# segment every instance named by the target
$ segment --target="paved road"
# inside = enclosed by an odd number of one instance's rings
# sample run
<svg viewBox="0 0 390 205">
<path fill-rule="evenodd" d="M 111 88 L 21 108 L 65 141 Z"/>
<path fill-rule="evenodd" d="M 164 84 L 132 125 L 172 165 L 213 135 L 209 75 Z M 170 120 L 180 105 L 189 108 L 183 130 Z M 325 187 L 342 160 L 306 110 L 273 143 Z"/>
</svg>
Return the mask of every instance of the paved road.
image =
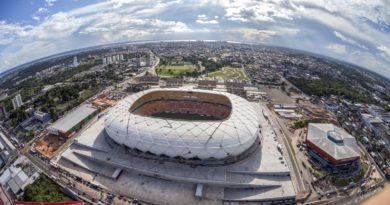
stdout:
<svg viewBox="0 0 390 205">
<path fill-rule="evenodd" d="M 62 181 L 59 174 L 57 172 L 51 171 L 50 165 L 48 165 L 44 162 L 43 162 L 39 159 L 37 159 L 34 155 L 33 157 L 30 153 L 26 153 L 25 155 L 40 171 L 49 177 L 52 178 L 53 176 L 57 178 L 56 183 L 60 185 L 60 186 L 64 188 L 70 188 L 68 187 L 67 187 L 66 182 Z M 87 195 L 82 196 L 83 194 L 84 193 L 79 190 L 75 189 L 70 190 L 76 193 L 75 194 L 75 195 L 79 195 L 80 198 L 85 201 L 90 203 L 94 203 L 92 201 L 92 197 L 91 197 Z"/>
<path fill-rule="evenodd" d="M 151 68 L 140 73 L 135 76 L 136 77 L 142 76 L 146 74 L 146 72 L 148 72 L 152 74 L 153 75 L 157 75 L 155 71 L 155 67 L 159 64 L 160 60 L 156 55 L 154 55 L 156 59 L 156 62 L 155 63 Z"/>
<path fill-rule="evenodd" d="M 339 197 L 331 199 L 326 203 L 323 204 L 330 205 L 355 205 L 360 203 L 369 198 L 377 193 L 383 189 L 379 186 L 375 188 L 365 192 L 366 193 L 362 193 L 360 192 L 349 196 L 343 197 Z"/>
<path fill-rule="evenodd" d="M 274 128 L 275 133 L 281 138 L 284 144 L 285 150 L 287 151 L 289 160 L 290 170 L 292 174 L 292 178 L 296 185 L 298 193 L 302 193 L 306 192 L 305 186 L 303 181 L 302 180 L 302 176 L 300 175 L 300 171 L 299 167 L 296 162 L 294 156 L 293 157 L 294 154 L 289 145 L 288 141 L 287 141 L 285 133 L 291 133 L 287 130 L 282 131 L 278 128 L 285 129 L 287 128 L 283 127 L 273 114 L 267 107 L 263 102 L 263 108 L 267 110 L 271 119 L 271 122 Z"/>
</svg>

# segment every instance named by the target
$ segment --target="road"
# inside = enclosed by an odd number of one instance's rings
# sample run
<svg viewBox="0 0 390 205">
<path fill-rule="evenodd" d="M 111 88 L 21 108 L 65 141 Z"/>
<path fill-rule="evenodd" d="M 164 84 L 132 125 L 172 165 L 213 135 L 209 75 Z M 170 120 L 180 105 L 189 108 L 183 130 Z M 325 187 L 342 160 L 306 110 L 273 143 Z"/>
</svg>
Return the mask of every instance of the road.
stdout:
<svg viewBox="0 0 390 205">
<path fill-rule="evenodd" d="M 281 137 L 283 144 L 284 142 L 284 147 L 287 152 L 289 160 L 290 169 L 292 178 L 296 185 L 297 191 L 297 195 L 306 193 L 306 189 L 300 173 L 300 169 L 296 162 L 294 154 L 286 138 L 286 137 L 290 137 L 285 135 L 291 133 L 283 126 L 280 123 L 276 118 L 273 113 L 269 110 L 265 103 L 262 104 L 265 110 L 266 108 L 267 110 L 271 119 L 271 121 L 270 121 L 275 129 L 274 130 L 277 135 Z M 283 132 L 280 130 L 283 129 Z"/>
<path fill-rule="evenodd" d="M 146 72 L 148 72 L 152 74 L 153 75 L 157 75 L 155 71 L 155 67 L 159 64 L 160 60 L 158 57 L 159 56 L 154 55 L 156 59 L 156 62 L 155 63 L 151 68 L 140 73 L 135 76 L 136 77 L 142 76 L 146 74 Z"/>
<path fill-rule="evenodd" d="M 374 195 L 379 191 L 382 190 L 382 187 L 379 183 L 377 186 L 366 191 L 362 192 L 360 191 L 359 193 L 353 194 L 349 196 L 343 197 L 339 197 L 331 199 L 326 203 L 323 204 L 332 205 L 353 205 L 358 204 Z"/>
<path fill-rule="evenodd" d="M 68 183 L 64 181 L 63 180 L 58 172 L 52 171 L 50 165 L 48 165 L 44 162 L 41 161 L 41 159 L 38 159 L 34 156 L 29 153 L 26 153 L 25 155 L 42 173 L 51 178 L 56 177 L 56 183 L 60 185 L 60 186 L 64 188 L 68 188 L 70 191 L 75 192 L 73 193 L 82 199 L 82 200 L 93 204 L 93 197 L 90 196 L 81 191 L 70 187 L 66 185 Z"/>
</svg>

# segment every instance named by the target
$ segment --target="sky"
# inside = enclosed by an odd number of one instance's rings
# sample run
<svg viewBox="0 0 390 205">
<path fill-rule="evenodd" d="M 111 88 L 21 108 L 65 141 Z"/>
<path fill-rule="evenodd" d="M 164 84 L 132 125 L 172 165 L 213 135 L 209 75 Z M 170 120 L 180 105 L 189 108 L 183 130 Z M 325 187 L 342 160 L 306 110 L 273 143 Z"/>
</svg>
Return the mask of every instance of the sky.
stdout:
<svg viewBox="0 0 390 205">
<path fill-rule="evenodd" d="M 203 40 L 224 40 L 250 42 L 299 49 L 340 59 L 366 68 L 387 77 L 390 77 L 390 0 L 228 0 L 103 0 L 0 0 L 0 73 L 21 64 L 50 55 L 80 48 L 117 42 L 148 40 L 184 40 L 188 39 Z"/>
</svg>

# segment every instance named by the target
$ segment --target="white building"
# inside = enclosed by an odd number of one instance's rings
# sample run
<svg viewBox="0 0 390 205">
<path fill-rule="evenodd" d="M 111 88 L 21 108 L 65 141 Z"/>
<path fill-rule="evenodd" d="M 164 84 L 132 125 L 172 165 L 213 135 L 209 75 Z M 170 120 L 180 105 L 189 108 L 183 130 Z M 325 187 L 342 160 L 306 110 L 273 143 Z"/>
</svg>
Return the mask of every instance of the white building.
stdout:
<svg viewBox="0 0 390 205">
<path fill-rule="evenodd" d="M 22 101 L 21 95 L 19 94 L 15 96 L 12 100 L 13 107 L 15 110 L 22 106 L 23 102 Z"/>
<path fill-rule="evenodd" d="M 74 56 L 73 61 L 73 67 L 77 67 L 79 64 L 77 58 L 77 56 Z"/>
<path fill-rule="evenodd" d="M 7 117 L 7 113 L 6 108 L 4 104 L 0 104 L 0 119 L 5 118 Z"/>
<path fill-rule="evenodd" d="M 34 169 L 26 157 L 22 155 L 15 160 L 13 164 L 6 169 L 0 176 L 0 185 L 6 189 L 7 193 L 11 193 L 15 196 L 17 196 L 23 194 L 23 191 L 26 186 L 33 183 L 39 177 L 39 173 Z M 29 169 L 27 169 L 23 167 L 32 167 Z"/>
<path fill-rule="evenodd" d="M 148 53 L 146 59 L 145 66 L 149 67 L 150 65 L 151 67 L 151 55 L 152 54 Z"/>
<path fill-rule="evenodd" d="M 107 115 L 105 122 L 105 129 L 109 137 L 114 141 L 122 145 L 145 152 L 150 152 L 157 155 L 165 155 L 173 158 L 177 156 L 188 159 L 192 158 L 207 159 L 222 159 L 232 156 L 238 156 L 242 153 L 250 148 L 255 142 L 259 134 L 258 121 L 256 112 L 251 104 L 245 99 L 229 93 L 212 91 L 200 91 L 189 89 L 175 89 L 152 89 L 140 92 L 130 96 L 122 100 L 114 107 L 110 111 Z M 178 113 L 180 112 L 197 113 L 209 116 L 215 116 L 219 113 L 224 113 L 230 117 L 219 120 L 199 121 L 156 118 L 141 114 L 137 114 L 136 111 L 128 111 L 140 103 L 145 105 L 150 103 L 149 98 L 161 99 L 163 95 L 165 100 L 159 108 L 161 111 L 166 108 L 172 112 Z M 215 107 L 209 102 L 211 98 L 211 102 L 219 102 L 223 107 Z M 170 104 L 169 98 L 175 100 L 171 102 L 182 101 L 181 105 Z M 149 113 L 151 108 L 144 108 Z M 189 99 L 193 99 L 193 104 L 191 104 Z M 186 107 L 179 107 L 182 105 Z"/>
</svg>

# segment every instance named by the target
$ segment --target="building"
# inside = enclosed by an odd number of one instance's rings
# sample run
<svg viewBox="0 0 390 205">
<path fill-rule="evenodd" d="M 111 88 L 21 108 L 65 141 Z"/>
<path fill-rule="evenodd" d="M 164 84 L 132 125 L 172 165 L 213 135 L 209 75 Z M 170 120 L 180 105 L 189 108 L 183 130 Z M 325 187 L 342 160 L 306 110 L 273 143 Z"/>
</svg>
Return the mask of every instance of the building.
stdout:
<svg viewBox="0 0 390 205">
<path fill-rule="evenodd" d="M 199 80 L 198 83 L 198 88 L 201 89 L 211 90 L 216 88 L 217 86 L 217 81 L 213 80 Z"/>
<path fill-rule="evenodd" d="M 146 56 L 146 60 L 145 65 L 146 67 L 150 67 L 151 65 L 151 55 L 149 52 Z"/>
<path fill-rule="evenodd" d="M 305 142 L 308 148 L 308 151 L 311 161 L 315 164 L 331 173 L 349 172 L 357 169 L 360 156 L 360 152 L 355 138 L 349 134 L 344 130 L 332 124 L 314 123 L 309 123 L 308 128 L 308 132 L 307 137 Z"/>
<path fill-rule="evenodd" d="M 240 96 L 245 98 L 247 93 L 245 89 L 244 88 L 244 83 L 240 82 L 226 82 L 225 84 L 227 92 Z"/>
<path fill-rule="evenodd" d="M 375 125 L 377 124 L 381 124 L 384 122 L 379 117 L 371 115 L 372 114 L 361 113 L 361 118 L 364 124 L 371 129 L 375 130 Z"/>
<path fill-rule="evenodd" d="M 4 119 L 7 118 L 8 114 L 6 110 L 6 108 L 4 104 L 0 104 L 0 119 Z"/>
<path fill-rule="evenodd" d="M 58 162 L 59 167 L 69 167 L 72 174 L 82 177 L 85 170 L 98 176 L 94 182 L 113 190 L 120 190 L 125 195 L 130 195 L 140 189 L 153 190 L 148 194 L 143 194 L 136 197 L 145 202 L 153 201 L 160 204 L 205 204 L 210 203 L 222 204 L 226 202 L 260 204 L 294 204 L 296 195 L 289 168 L 282 152 L 278 152 L 278 143 L 273 129 L 262 113 L 268 111 L 259 104 L 253 104 L 236 95 L 221 91 L 201 90 L 181 87 L 164 89 L 158 88 L 142 91 L 131 95 L 121 100 L 114 106 L 108 109 L 107 114 L 92 123 L 80 132 L 78 136 L 66 150 L 62 152 Z"/>
<path fill-rule="evenodd" d="M 136 63 L 137 67 L 141 67 L 141 56 L 140 56 L 136 58 Z"/>
<path fill-rule="evenodd" d="M 172 89 L 158 89 L 143 91 L 130 96 L 116 105 L 107 116 L 105 127 L 106 132 L 111 139 L 120 144 L 146 152 L 173 157 L 208 159 L 210 158 L 219 159 L 238 156 L 251 147 L 254 143 L 259 133 L 259 129 L 256 123 L 257 119 L 256 113 L 250 103 L 244 99 L 228 93 L 211 91 L 204 91 Z M 176 120 L 168 123 L 172 125 L 168 127 L 161 125 L 167 123 L 167 119 L 157 118 L 151 118 L 156 115 L 161 116 L 169 115 L 171 112 L 176 114 L 171 116 L 182 114 L 190 118 L 194 115 L 203 116 L 209 120 L 184 121 Z M 142 139 L 148 135 L 152 135 L 153 140 L 149 142 Z M 232 103 L 239 107 L 237 110 L 232 108 Z M 203 128 L 198 127 L 201 123 Z"/>
<path fill-rule="evenodd" d="M 375 105 L 372 105 L 368 106 L 368 112 L 375 117 L 379 118 L 385 122 L 389 122 L 390 124 L 390 112 L 386 112 L 383 108 Z"/>
<path fill-rule="evenodd" d="M 242 68 L 242 65 L 240 63 L 236 62 L 232 62 L 231 65 L 231 67 L 236 68 Z"/>
<path fill-rule="evenodd" d="M 23 105 L 22 99 L 20 94 L 17 94 L 12 100 L 13 107 L 15 110 L 19 108 Z"/>
<path fill-rule="evenodd" d="M 39 174 L 37 171 L 30 162 L 25 156 L 21 155 L 6 169 L 4 171 L 0 176 L 0 185 L 4 187 L 6 187 L 5 188 L 12 198 L 16 198 L 22 194 L 23 194 L 23 191 L 26 186 L 32 183 L 38 178 Z"/>
<path fill-rule="evenodd" d="M 43 112 L 39 111 L 35 111 L 37 112 L 34 112 L 34 118 L 38 120 L 43 123 L 45 123 L 51 120 L 51 118 L 50 114 Z"/>
<path fill-rule="evenodd" d="M 136 83 L 144 85 L 158 85 L 159 83 L 160 77 L 158 76 L 142 76 L 140 77 L 136 77 L 135 79 Z"/>
<path fill-rule="evenodd" d="M 77 67 L 79 64 L 77 58 L 77 56 L 74 56 L 73 61 L 73 67 Z"/>
<path fill-rule="evenodd" d="M 180 78 L 167 78 L 166 81 L 166 87 L 179 87 L 183 86 L 184 80 Z"/>
<path fill-rule="evenodd" d="M 98 113 L 98 109 L 89 104 L 83 104 L 66 114 L 65 116 L 58 120 L 52 125 L 48 128 L 48 133 L 52 135 L 55 135 L 63 137 L 67 137 L 73 132 L 80 129 L 87 122 L 95 115 Z"/>
</svg>

